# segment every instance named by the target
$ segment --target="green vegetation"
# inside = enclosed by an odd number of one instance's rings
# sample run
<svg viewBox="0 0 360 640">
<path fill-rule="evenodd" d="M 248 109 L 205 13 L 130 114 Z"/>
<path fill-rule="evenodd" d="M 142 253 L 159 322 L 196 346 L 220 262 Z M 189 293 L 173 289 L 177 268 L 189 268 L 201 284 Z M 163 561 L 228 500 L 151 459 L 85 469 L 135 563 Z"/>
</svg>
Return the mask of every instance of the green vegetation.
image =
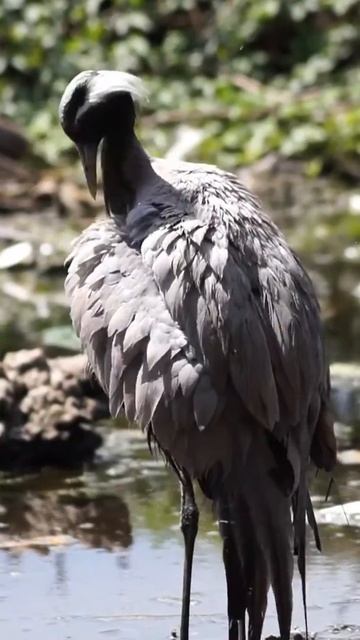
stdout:
<svg viewBox="0 0 360 640">
<path fill-rule="evenodd" d="M 47 0 L 2 0 L 0 71 L 0 92 L 2 112 L 23 124 L 36 144 L 36 150 L 47 162 L 56 164 L 69 146 L 57 123 L 57 105 L 64 86 L 75 73 L 86 68 L 117 68 L 138 74 L 146 80 L 151 98 L 145 108 L 142 135 L 153 152 L 163 153 L 174 138 L 178 125 L 186 124 L 199 129 L 202 137 L 194 153 L 197 158 L 230 167 L 253 163 L 271 152 L 305 159 L 307 172 L 312 175 L 330 170 L 353 177 L 359 177 L 360 125 L 360 4 L 359 0 L 184 0 Z"/>
</svg>

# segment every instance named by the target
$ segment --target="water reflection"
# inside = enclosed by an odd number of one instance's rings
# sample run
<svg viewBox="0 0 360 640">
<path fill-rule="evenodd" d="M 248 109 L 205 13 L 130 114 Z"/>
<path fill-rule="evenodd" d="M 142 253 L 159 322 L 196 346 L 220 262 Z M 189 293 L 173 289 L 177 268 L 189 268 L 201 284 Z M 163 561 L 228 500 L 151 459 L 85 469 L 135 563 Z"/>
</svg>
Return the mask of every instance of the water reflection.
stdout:
<svg viewBox="0 0 360 640">
<path fill-rule="evenodd" d="M 26 481 L 13 487 L 2 487 L 0 499 L 0 548 L 8 548 L 14 551 L 24 549 L 31 545 L 41 552 L 47 552 L 48 546 L 71 542 L 65 536 L 74 539 L 83 544 L 94 548 L 110 550 L 129 547 L 132 542 L 132 533 L 128 506 L 122 497 L 115 492 L 110 494 L 90 495 L 82 488 L 73 489 L 60 487 L 53 486 L 51 490 L 42 491 L 25 489 Z M 45 485 L 47 479 L 41 474 Z"/>
<path fill-rule="evenodd" d="M 149 458 L 141 433 L 123 430 L 110 436 L 96 464 L 83 473 L 48 471 L 24 477 L 3 476 L 0 487 L 0 541 L 41 539 L 45 536 L 71 535 L 71 545 L 48 546 L 45 556 L 39 553 L 45 548 L 23 546 L 21 551 L 0 549 L 0 621 L 4 636 L 17 640 L 27 637 L 48 640 L 56 629 L 57 637 L 97 639 L 103 635 L 122 640 L 156 640 L 169 637 L 171 629 L 178 625 L 183 551 L 182 539 L 178 527 L 178 491 L 176 479 L 162 464 Z M 309 548 L 308 581 L 310 629 L 320 631 L 331 625 L 360 625 L 360 603 L 357 587 L 360 580 L 360 537 L 357 528 L 344 526 L 321 526 L 324 554 L 319 554 L 311 543 Z M 211 508 L 200 495 L 201 525 L 196 548 L 192 612 L 192 638 L 218 639 L 225 633 L 226 623 L 225 585 L 221 557 L 221 545 Z M 358 499 L 359 466 L 339 467 L 329 503 Z M 320 475 L 314 483 L 315 508 L 321 507 L 329 479 Z M 300 583 L 296 577 L 294 623 L 303 628 Z M 275 609 L 271 600 L 265 633 L 276 632 Z M 343 630 L 338 636 L 349 640 L 360 636 Z M 330 631 L 319 636 L 325 640 L 332 638 Z M 21 616 L 15 613 L 21 600 Z"/>
<path fill-rule="evenodd" d="M 0 547 L 4 548 L 7 539 L 28 540 L 49 536 L 66 535 L 90 547 L 109 550 L 129 547 L 132 543 L 132 521 L 135 517 L 136 526 L 146 530 L 157 540 L 167 539 L 170 531 L 177 531 L 179 515 L 179 493 L 177 480 L 171 470 L 166 469 L 162 458 L 151 458 L 142 434 L 139 430 L 127 429 L 114 430 L 103 426 L 104 444 L 98 454 L 96 462 L 82 471 L 59 470 L 47 468 L 40 472 L 21 476 L 5 474 L 0 477 Z M 312 494 L 315 509 L 358 500 L 360 482 L 358 464 L 338 465 L 335 471 L 329 494 L 329 475 L 322 472 L 313 477 Z M 202 531 L 210 537 L 218 531 L 210 503 L 199 490 L 197 500 L 202 512 Z M 343 528 L 338 537 L 353 535 L 351 528 L 346 527 L 346 516 L 344 511 Z M 330 536 L 329 541 L 335 551 L 337 537 Z"/>
</svg>

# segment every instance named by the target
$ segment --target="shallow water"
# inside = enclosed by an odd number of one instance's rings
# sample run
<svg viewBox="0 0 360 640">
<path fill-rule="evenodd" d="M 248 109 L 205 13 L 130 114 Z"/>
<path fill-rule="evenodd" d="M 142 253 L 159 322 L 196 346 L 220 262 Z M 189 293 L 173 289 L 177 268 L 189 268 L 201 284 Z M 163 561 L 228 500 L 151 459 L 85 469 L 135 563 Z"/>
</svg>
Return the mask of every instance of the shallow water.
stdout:
<svg viewBox="0 0 360 640">
<path fill-rule="evenodd" d="M 3 638 L 19 639 L 54 640 L 111 638 L 125 640 L 165 640 L 179 624 L 180 596 L 183 550 L 181 535 L 178 530 L 178 494 L 176 482 L 160 461 L 151 460 L 139 433 L 123 431 L 111 434 L 97 464 L 80 474 L 47 470 L 30 476 L 2 479 L 0 498 L 0 626 Z M 309 624 L 312 632 L 323 631 L 333 625 L 360 625 L 360 530 L 347 526 L 344 515 L 344 526 L 321 526 L 324 550 L 321 556 L 311 545 L 308 558 L 308 586 Z M 225 585 L 221 557 L 221 548 L 211 508 L 199 494 L 202 517 L 196 548 L 192 596 L 191 638 L 214 640 L 226 637 L 226 616 Z M 351 466 L 340 468 L 332 500 L 345 502 L 357 499 L 359 487 L 359 468 Z M 304 627 L 299 580 L 296 576 L 294 625 Z M 360 638 L 360 626 L 332 634 L 328 631 L 320 638 Z M 265 633 L 277 632 L 274 606 L 271 600 L 265 627 Z M 315 506 L 326 491 L 326 481 L 324 477 L 314 486 Z M 52 536 L 50 548 L 44 536 Z M 14 539 L 23 545 L 13 549 Z"/>
</svg>

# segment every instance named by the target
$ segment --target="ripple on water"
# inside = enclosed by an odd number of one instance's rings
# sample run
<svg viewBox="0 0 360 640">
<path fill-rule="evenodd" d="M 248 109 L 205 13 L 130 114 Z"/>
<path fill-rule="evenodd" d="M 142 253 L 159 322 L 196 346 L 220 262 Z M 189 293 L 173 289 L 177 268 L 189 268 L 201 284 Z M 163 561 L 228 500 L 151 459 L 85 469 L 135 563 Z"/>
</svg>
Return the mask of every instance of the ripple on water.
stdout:
<svg viewBox="0 0 360 640">
<path fill-rule="evenodd" d="M 0 620 L 3 637 L 19 640 L 30 636 L 41 640 L 71 638 L 93 640 L 106 636 L 126 640 L 156 640 L 169 638 L 171 630 L 178 627 L 183 550 L 182 540 L 178 530 L 178 488 L 171 474 L 148 457 L 145 445 L 140 446 L 139 434 L 128 431 L 111 438 L 111 451 L 105 452 L 99 463 L 83 473 L 50 471 L 15 479 L 5 478 L 1 484 L 0 503 L 0 590 Z M 358 529 L 354 527 L 321 525 L 324 552 L 321 556 L 310 544 L 308 564 L 308 596 L 310 629 L 317 632 L 316 640 L 356 640 L 360 622 L 360 605 L 358 595 L 360 577 Z M 211 510 L 205 500 L 198 496 L 202 509 L 201 528 L 196 547 L 192 601 L 192 638 L 216 640 L 224 634 L 226 627 L 225 583 L 221 558 L 221 549 Z M 351 466 L 340 469 L 337 484 L 345 501 L 352 501 L 358 489 L 350 484 L 359 472 Z M 294 625 L 304 628 L 299 578 L 295 577 L 295 596 Z M 275 605 L 271 598 L 264 634 L 276 633 Z M 320 498 L 326 494 L 326 480 L 320 478 L 313 490 Z M 19 542 L 17 546 L 5 547 L 8 540 Z M 117 473 L 108 475 L 113 464 Z M 69 536 L 66 545 L 60 536 Z"/>
</svg>

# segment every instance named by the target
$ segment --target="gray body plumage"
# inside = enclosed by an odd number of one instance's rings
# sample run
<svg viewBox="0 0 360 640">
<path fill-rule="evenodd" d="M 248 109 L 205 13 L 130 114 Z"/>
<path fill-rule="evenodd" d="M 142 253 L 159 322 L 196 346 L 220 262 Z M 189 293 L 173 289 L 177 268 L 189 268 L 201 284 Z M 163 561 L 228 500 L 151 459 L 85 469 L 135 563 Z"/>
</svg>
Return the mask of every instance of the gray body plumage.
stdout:
<svg viewBox="0 0 360 640">
<path fill-rule="evenodd" d="M 83 233 L 73 248 L 66 285 L 74 325 L 88 356 L 90 364 L 109 397 L 111 413 L 117 416 L 123 405 L 128 419 L 152 431 L 159 445 L 197 478 L 218 462 L 228 469 L 232 462 L 232 453 L 244 455 L 259 426 L 287 442 L 287 449 L 296 478 L 300 468 L 298 431 L 305 425 L 311 439 L 321 406 L 327 399 L 327 372 L 325 368 L 317 301 L 309 278 L 275 226 L 262 211 L 254 198 L 235 177 L 212 167 L 182 163 L 178 167 L 155 161 L 153 167 L 160 177 L 125 216 L 113 214 L 109 219 L 95 223 Z"/>
<path fill-rule="evenodd" d="M 260 640 L 269 585 L 274 591 L 282 640 L 289 639 L 292 604 L 292 559 L 294 544 L 297 552 L 305 605 L 305 514 L 319 539 L 308 492 L 307 472 L 310 460 L 318 467 L 331 470 L 336 456 L 332 421 L 328 411 L 329 387 L 318 304 L 310 279 L 278 229 L 253 196 L 233 175 L 207 165 L 150 160 L 130 132 L 135 115 L 124 110 L 126 127 L 115 139 L 111 127 L 103 136 L 102 159 L 104 195 L 108 216 L 92 224 L 77 240 L 69 257 L 66 285 L 73 323 L 96 377 L 109 397 L 110 411 L 116 417 L 123 409 L 129 421 L 136 421 L 178 471 L 198 480 L 203 491 L 214 500 L 221 524 L 228 589 L 229 639 L 243 640 L 245 611 L 249 619 L 248 640 Z M 94 192 L 95 166 L 86 166 L 94 145 L 90 120 L 99 131 L 107 108 L 111 116 L 115 99 L 125 109 L 117 84 L 109 100 L 103 88 L 106 75 L 89 72 L 74 80 L 63 101 L 60 110 L 63 124 L 80 148 L 90 189 Z M 188 639 L 189 581 L 185 590 L 181 639 Z M 84 87 L 97 98 L 84 102 Z M 98 106 L 99 118 L 94 122 L 93 105 Z M 190 505 L 194 511 L 194 501 L 190 487 Z M 74 121 L 75 103 L 81 105 Z M 191 559 L 187 577 L 191 576 Z"/>
</svg>

